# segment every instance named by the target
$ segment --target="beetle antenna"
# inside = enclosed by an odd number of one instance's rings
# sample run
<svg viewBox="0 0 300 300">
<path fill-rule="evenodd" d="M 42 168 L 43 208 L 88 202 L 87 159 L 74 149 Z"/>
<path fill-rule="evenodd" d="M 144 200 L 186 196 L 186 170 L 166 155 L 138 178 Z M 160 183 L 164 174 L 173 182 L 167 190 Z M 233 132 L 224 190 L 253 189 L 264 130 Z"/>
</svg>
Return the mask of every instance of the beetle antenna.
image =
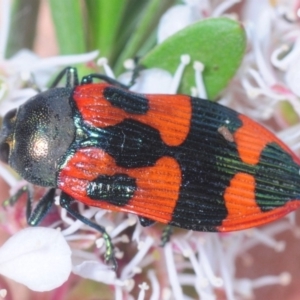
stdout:
<svg viewBox="0 0 300 300">
<path fill-rule="evenodd" d="M 88 84 L 89 84 L 93 83 L 93 79 L 99 79 L 104 81 L 110 84 L 124 89 L 128 89 L 128 86 L 123 84 L 115 79 L 111 78 L 106 75 L 102 74 L 97 74 L 97 73 L 95 74 L 91 74 L 83 77 L 81 81 L 81 85 Z"/>
<path fill-rule="evenodd" d="M 79 85 L 79 82 L 77 68 L 71 67 L 67 67 L 61 71 L 57 76 L 54 81 L 51 85 L 50 88 L 52 88 L 57 87 L 60 82 L 65 75 L 66 77 L 66 86 L 67 88 L 71 88 Z"/>
</svg>

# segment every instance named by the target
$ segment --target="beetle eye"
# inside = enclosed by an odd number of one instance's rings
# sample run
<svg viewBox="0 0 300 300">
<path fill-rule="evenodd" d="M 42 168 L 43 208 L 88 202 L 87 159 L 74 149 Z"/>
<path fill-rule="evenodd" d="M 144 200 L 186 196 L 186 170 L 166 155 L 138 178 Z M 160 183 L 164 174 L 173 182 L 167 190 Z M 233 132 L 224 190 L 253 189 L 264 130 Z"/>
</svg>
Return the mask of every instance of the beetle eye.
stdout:
<svg viewBox="0 0 300 300">
<path fill-rule="evenodd" d="M 5 163 L 8 163 L 9 156 L 10 150 L 10 146 L 8 140 L 11 140 L 11 136 L 14 130 L 16 114 L 17 114 L 17 109 L 13 109 L 6 114 L 3 119 L 2 127 L 0 133 L 0 160 Z"/>
<path fill-rule="evenodd" d="M 1 143 L 3 144 L 0 144 L 0 160 L 5 163 L 8 164 L 9 152 L 9 148 L 10 150 L 9 144 L 5 143 Z"/>
<path fill-rule="evenodd" d="M 13 109 L 8 112 L 6 114 L 4 118 L 5 121 L 3 122 L 7 121 L 11 121 L 11 119 L 15 118 L 15 117 L 17 113 L 17 109 Z"/>
</svg>

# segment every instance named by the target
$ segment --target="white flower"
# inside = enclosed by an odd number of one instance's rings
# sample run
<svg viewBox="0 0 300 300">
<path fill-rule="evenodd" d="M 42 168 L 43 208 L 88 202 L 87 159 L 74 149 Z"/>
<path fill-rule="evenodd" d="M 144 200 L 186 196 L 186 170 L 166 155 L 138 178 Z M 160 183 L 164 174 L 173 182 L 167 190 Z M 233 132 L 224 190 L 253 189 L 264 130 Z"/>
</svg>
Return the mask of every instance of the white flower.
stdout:
<svg viewBox="0 0 300 300">
<path fill-rule="evenodd" d="M 184 0 L 185 4 L 180 5 L 176 5 L 167 10 L 160 20 L 158 27 L 158 31 L 157 36 L 158 43 L 162 43 L 166 39 L 180 30 L 195 22 L 208 17 L 217 17 L 221 15 L 228 9 L 235 4 L 242 0 L 232 0 L 220 1 L 220 4 L 213 6 L 211 1 L 205 0 Z"/>
<path fill-rule="evenodd" d="M 48 291 L 60 286 L 67 280 L 70 274 L 72 266 L 71 261 L 71 251 L 67 242 L 59 231 L 51 228 L 36 227 L 34 228 L 27 228 L 18 232 L 7 240 L 0 248 L 0 274 L 1 274 L 23 284 L 35 291 Z"/>
<path fill-rule="evenodd" d="M 158 40 L 158 44 L 162 42 L 170 36 L 189 25 L 196 21 L 201 19 L 202 16 L 200 11 L 194 8 L 194 6 L 185 4 L 186 5 L 177 5 L 170 8 L 162 17 L 159 24 L 157 36 Z"/>
<path fill-rule="evenodd" d="M 135 92 L 149 94 L 175 94 L 179 87 L 185 67 L 190 63 L 190 56 L 183 54 L 180 58 L 178 67 L 173 76 L 168 72 L 162 69 L 157 68 L 153 68 L 140 71 L 134 83 L 130 88 L 130 90 Z M 132 79 L 133 71 L 129 71 L 119 76 L 118 80 L 126 85 L 128 85 Z M 106 70 L 108 67 L 106 64 Z M 131 66 L 134 68 L 134 65 Z"/>
<path fill-rule="evenodd" d="M 5 97 L 5 102 L 4 100 L 0 107 L 0 114 L 3 115 L 8 111 L 19 106 L 38 92 L 32 88 L 23 88 L 24 82 L 31 82 L 41 90 L 45 90 L 49 79 L 56 71 L 61 70 L 62 67 L 70 66 L 75 64 L 87 62 L 94 60 L 98 55 L 100 51 L 95 51 L 83 54 L 59 56 L 47 58 L 40 58 L 32 52 L 24 49 L 20 51 L 15 55 L 12 58 L 0 61 L 0 96 Z"/>
</svg>

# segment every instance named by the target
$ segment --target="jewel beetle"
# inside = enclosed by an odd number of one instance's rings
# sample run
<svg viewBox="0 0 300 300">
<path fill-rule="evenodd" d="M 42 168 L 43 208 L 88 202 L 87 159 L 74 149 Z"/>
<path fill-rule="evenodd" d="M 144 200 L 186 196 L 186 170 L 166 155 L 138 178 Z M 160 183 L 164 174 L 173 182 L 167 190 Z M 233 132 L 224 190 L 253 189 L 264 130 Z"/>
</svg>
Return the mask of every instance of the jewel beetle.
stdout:
<svg viewBox="0 0 300 300">
<path fill-rule="evenodd" d="M 33 184 L 51 188 L 32 212 L 30 198 L 27 205 L 27 216 L 29 225 L 37 225 L 53 203 L 56 188 L 61 190 L 60 203 L 71 215 L 101 232 L 106 242 L 106 259 L 115 262 L 111 240 L 103 227 L 87 219 L 70 206 L 74 199 L 88 205 L 110 210 L 135 213 L 144 227 L 157 222 L 192 230 L 223 232 L 239 230 L 264 224 L 279 218 L 300 206 L 300 159 L 272 133 L 251 119 L 231 109 L 210 101 L 183 95 L 145 95 L 132 92 L 116 81 L 100 74 L 93 74 L 83 77 L 79 84 L 76 68 L 67 68 L 60 73 L 50 89 L 34 96 L 16 110 L 8 112 L 4 118 L 0 138 L 0 158 L 14 169 L 25 179 Z M 56 87 L 65 75 L 68 81 L 65 87 Z M 105 82 L 93 83 L 94 79 L 100 79 Z"/>
</svg>

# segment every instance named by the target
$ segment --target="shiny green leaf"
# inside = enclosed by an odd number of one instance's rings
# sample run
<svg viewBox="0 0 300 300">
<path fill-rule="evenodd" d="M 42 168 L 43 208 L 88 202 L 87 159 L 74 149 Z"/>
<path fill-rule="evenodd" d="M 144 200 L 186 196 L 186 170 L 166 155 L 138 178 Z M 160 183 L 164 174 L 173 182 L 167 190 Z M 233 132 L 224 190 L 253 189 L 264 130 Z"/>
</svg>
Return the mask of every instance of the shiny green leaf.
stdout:
<svg viewBox="0 0 300 300">
<path fill-rule="evenodd" d="M 240 64 L 244 54 L 246 46 L 246 37 L 244 29 L 240 23 L 227 18 L 211 18 L 193 24 L 178 32 L 157 46 L 142 59 L 140 63 L 147 68 L 159 68 L 167 70 L 173 74 L 177 68 L 182 54 L 189 54 L 191 58 L 191 63 L 186 67 L 181 84 L 180 92 L 190 94 L 191 87 L 195 86 L 195 72 L 193 68 L 193 61 L 201 61 L 205 67 L 203 75 L 205 85 L 209 99 L 214 99 L 227 85 L 236 72 Z"/>
</svg>

